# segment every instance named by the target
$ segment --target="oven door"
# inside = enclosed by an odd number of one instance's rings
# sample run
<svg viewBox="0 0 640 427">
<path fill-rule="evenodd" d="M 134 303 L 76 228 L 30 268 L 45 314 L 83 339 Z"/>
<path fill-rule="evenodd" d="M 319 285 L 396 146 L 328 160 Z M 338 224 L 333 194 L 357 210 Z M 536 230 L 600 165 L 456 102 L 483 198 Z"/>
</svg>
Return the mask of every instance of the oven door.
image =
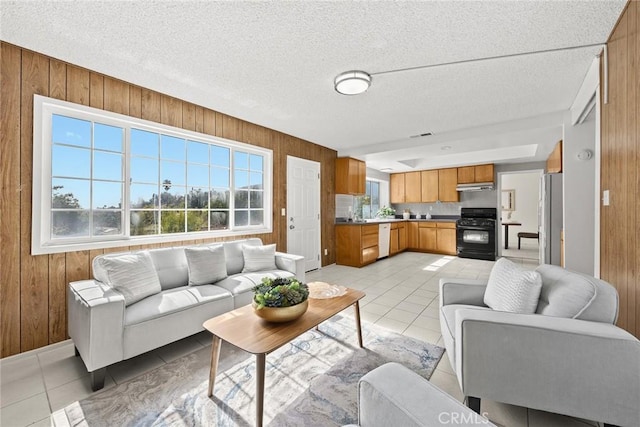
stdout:
<svg viewBox="0 0 640 427">
<path fill-rule="evenodd" d="M 479 226 L 466 226 L 458 225 L 457 230 L 457 250 L 458 256 L 481 259 L 495 260 L 496 254 L 496 243 L 495 228 Z"/>
</svg>

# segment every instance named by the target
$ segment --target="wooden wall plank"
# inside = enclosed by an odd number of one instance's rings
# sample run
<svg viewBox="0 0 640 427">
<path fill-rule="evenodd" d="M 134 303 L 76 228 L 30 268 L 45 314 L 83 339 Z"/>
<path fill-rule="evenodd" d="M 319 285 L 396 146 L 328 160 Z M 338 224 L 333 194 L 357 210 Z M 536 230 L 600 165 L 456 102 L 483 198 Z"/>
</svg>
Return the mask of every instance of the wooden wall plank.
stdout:
<svg viewBox="0 0 640 427">
<path fill-rule="evenodd" d="M 89 105 L 89 100 L 90 76 L 89 71 L 72 65 L 67 65 L 67 101 L 83 105 Z"/>
<path fill-rule="evenodd" d="M 634 28 L 635 34 L 635 50 L 631 50 L 634 60 L 634 70 L 631 74 L 637 76 L 640 74 L 640 2 L 635 1 L 630 4 L 631 11 L 635 10 L 636 19 Z M 635 272 L 640 272 L 640 242 L 640 227 L 636 226 L 640 223 L 640 198 L 636 196 L 635 201 L 635 208 L 636 216 L 635 220 L 636 240 Z M 640 189 L 640 121 L 635 120 L 635 124 L 636 158 L 635 162 L 636 168 L 635 172 L 636 176 L 636 184 L 639 191 Z M 635 319 L 636 323 L 635 336 L 640 337 L 640 283 L 637 279 L 634 287 L 636 294 L 636 298 Z M 635 118 L 640 117 L 640 79 L 635 78 Z"/>
<path fill-rule="evenodd" d="M 195 131 L 201 133 L 205 133 L 204 128 L 204 108 L 199 106 L 195 106 Z"/>
<path fill-rule="evenodd" d="M 127 115 L 129 114 L 129 85 L 120 80 L 105 76 L 104 81 L 104 110 Z"/>
<path fill-rule="evenodd" d="M 640 74 L 640 56 L 634 58 L 634 53 L 640 52 L 640 46 L 637 45 L 637 38 L 639 27 L 637 10 L 638 2 L 628 3 L 627 42 L 628 58 L 626 62 L 627 94 L 625 109 L 625 121 L 626 153 L 625 158 L 627 165 L 626 183 L 627 193 L 625 210 L 627 223 L 630 229 L 635 229 L 637 233 L 626 233 L 628 251 L 627 256 L 627 275 L 626 279 L 627 287 L 627 330 L 637 336 L 640 332 L 636 327 L 637 318 L 640 314 L 636 309 L 637 301 L 640 291 L 640 273 L 637 269 L 636 263 L 640 253 L 640 246 L 637 242 L 637 237 L 639 227 L 636 218 L 637 201 L 640 188 L 638 184 L 638 172 L 640 166 L 637 162 L 639 155 L 638 151 L 637 128 L 640 117 L 636 108 L 640 95 L 637 91 Z"/>
<path fill-rule="evenodd" d="M 75 251 L 66 253 L 66 282 L 68 283 L 76 281 L 83 280 L 90 278 L 89 271 L 89 258 L 90 254 L 89 251 Z"/>
<path fill-rule="evenodd" d="M 90 106 L 96 108 L 103 109 L 104 105 L 104 78 L 102 75 L 92 72 L 90 74 Z"/>
<path fill-rule="evenodd" d="M 131 86 L 129 89 L 129 111 L 128 115 L 132 117 L 138 118 L 142 118 L 142 88 L 135 86 Z"/>
<path fill-rule="evenodd" d="M 182 101 L 172 97 L 165 95 L 161 95 L 161 112 L 160 123 L 171 126 L 180 127 L 182 126 Z"/>
<path fill-rule="evenodd" d="M 148 120 L 160 123 L 161 119 L 161 96 L 159 93 L 151 91 L 146 89 L 142 89 L 142 119 Z"/>
<path fill-rule="evenodd" d="M 49 299 L 48 303 L 49 307 L 49 344 L 65 340 L 67 337 L 67 315 L 66 292 L 67 287 L 66 274 L 66 257 L 64 253 L 49 254 Z"/>
<path fill-rule="evenodd" d="M 5 357 L 20 352 L 21 319 L 20 312 L 20 273 L 21 269 L 20 236 L 20 178 L 21 152 L 20 148 L 21 80 L 21 49 L 3 42 L 0 46 L 0 129 L 0 150 L 2 158 L 0 165 L 0 175 L 1 183 L 0 204 L 1 208 L 0 221 L 0 306 L 1 349 L 0 357 Z"/>
<path fill-rule="evenodd" d="M 182 111 L 182 127 L 187 130 L 196 131 L 196 116 L 195 105 L 187 102 L 183 102 L 182 105 L 183 110 Z"/>
<path fill-rule="evenodd" d="M 64 62 L 53 59 L 50 59 L 50 74 L 49 81 L 50 79 L 49 95 L 50 97 L 63 100 L 66 100 L 66 65 Z"/>
<path fill-rule="evenodd" d="M 47 255 L 32 256 L 30 252 L 31 232 L 31 214 L 33 137 L 33 102 L 34 94 L 47 96 L 49 92 L 49 58 L 26 50 L 22 52 L 21 97 L 21 157 L 20 161 L 21 183 L 21 223 L 20 227 L 21 245 L 20 253 L 21 261 L 21 351 L 31 350 L 49 344 L 48 311 L 48 296 L 49 268 Z"/>
<path fill-rule="evenodd" d="M 213 111 L 208 109 L 204 109 L 203 114 L 203 133 L 210 135 L 217 136 L 216 127 L 216 113 Z"/>
</svg>

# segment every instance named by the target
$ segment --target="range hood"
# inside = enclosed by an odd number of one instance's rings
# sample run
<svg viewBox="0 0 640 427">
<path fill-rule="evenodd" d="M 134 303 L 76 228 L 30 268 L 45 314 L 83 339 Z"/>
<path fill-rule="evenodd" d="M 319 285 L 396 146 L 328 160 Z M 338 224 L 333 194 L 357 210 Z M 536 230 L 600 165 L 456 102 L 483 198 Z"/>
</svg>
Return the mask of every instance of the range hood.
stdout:
<svg viewBox="0 0 640 427">
<path fill-rule="evenodd" d="M 462 184 L 458 184 L 456 188 L 457 191 L 462 192 L 470 191 L 474 191 L 493 190 L 494 188 L 494 183 L 492 182 L 486 182 L 484 183 L 478 183 Z"/>
</svg>

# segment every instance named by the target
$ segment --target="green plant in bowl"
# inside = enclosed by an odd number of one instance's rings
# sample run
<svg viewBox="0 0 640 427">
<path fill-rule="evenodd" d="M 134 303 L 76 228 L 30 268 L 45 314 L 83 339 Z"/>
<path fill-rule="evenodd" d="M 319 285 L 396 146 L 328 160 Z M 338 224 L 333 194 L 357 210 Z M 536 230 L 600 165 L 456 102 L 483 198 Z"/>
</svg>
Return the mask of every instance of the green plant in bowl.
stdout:
<svg viewBox="0 0 640 427">
<path fill-rule="evenodd" d="M 377 216 L 382 218 L 393 217 L 395 214 L 395 209 L 386 206 L 382 206 L 377 213 Z"/>
<path fill-rule="evenodd" d="M 309 289 L 307 285 L 298 281 L 296 278 L 278 278 L 274 279 L 265 277 L 260 284 L 253 287 L 255 308 L 259 310 L 265 307 L 290 307 L 301 303 L 307 300 L 309 295 Z"/>
</svg>

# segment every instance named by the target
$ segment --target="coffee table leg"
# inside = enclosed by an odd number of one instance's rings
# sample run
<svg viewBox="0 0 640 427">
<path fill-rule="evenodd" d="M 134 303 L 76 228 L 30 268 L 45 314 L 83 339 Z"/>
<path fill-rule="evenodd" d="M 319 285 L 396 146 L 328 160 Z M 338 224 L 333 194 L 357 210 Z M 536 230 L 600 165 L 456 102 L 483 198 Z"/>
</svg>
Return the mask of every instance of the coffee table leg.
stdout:
<svg viewBox="0 0 640 427">
<path fill-rule="evenodd" d="M 360 312 L 359 305 L 359 300 L 354 303 L 355 312 L 356 328 L 357 326 L 358 341 L 360 348 L 364 348 L 363 344 L 361 326 Z"/>
<path fill-rule="evenodd" d="M 215 335 L 213 336 L 212 347 L 211 364 L 208 391 L 208 397 L 211 397 L 213 395 L 213 391 L 219 358 L 220 351 L 221 345 L 221 339 Z"/>
<path fill-rule="evenodd" d="M 265 374 L 266 354 L 262 353 L 260 354 L 256 354 L 256 427 L 262 427 L 263 423 L 263 410 L 264 394 Z"/>
</svg>

